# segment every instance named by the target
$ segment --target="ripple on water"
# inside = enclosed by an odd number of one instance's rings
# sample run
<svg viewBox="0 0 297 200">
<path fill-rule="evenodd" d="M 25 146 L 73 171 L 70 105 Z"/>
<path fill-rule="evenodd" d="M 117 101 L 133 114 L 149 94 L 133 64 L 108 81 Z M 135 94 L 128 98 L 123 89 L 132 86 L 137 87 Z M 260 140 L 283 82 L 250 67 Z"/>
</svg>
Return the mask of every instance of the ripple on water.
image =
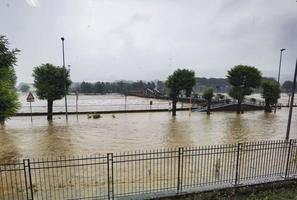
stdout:
<svg viewBox="0 0 297 200">
<path fill-rule="evenodd" d="M 136 150 L 153 149 L 186 146 L 195 146 L 212 144 L 244 142 L 254 140 L 284 139 L 286 129 L 288 113 L 288 109 L 283 108 L 276 113 L 266 114 L 261 111 L 247 112 L 242 115 L 228 112 L 222 112 L 214 113 L 209 116 L 204 113 L 194 112 L 190 116 L 188 112 L 178 112 L 176 118 L 172 118 L 169 112 L 151 113 L 137 113 L 117 114 L 115 120 L 112 115 L 106 114 L 100 119 L 88 119 L 86 115 L 80 115 L 78 121 L 75 116 L 69 116 L 69 120 L 66 124 L 64 116 L 55 119 L 52 123 L 48 123 L 45 117 L 33 117 L 33 123 L 30 122 L 30 117 L 14 117 L 6 123 L 4 127 L 0 128 L 0 160 L 7 160 L 19 157 L 36 157 L 48 155 L 60 156 L 63 155 L 79 155 Z M 293 115 L 291 138 L 296 137 L 296 115 Z"/>
</svg>

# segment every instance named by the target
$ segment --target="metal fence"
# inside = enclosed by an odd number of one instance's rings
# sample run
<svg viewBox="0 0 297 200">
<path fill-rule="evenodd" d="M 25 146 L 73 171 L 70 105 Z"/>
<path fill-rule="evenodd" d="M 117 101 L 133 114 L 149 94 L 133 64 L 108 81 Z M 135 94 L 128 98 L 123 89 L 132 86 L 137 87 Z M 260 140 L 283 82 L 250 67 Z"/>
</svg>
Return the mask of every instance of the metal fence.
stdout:
<svg viewBox="0 0 297 200">
<path fill-rule="evenodd" d="M 181 148 L 121 153 L 111 153 L 88 157 L 77 157 L 37 159 L 25 159 L 21 161 L 16 161 L 0 165 L 0 199 L 120 199 L 146 199 L 159 196 L 173 195 L 185 192 L 198 191 L 252 184 L 295 178 L 297 174 L 297 140 L 290 140 L 266 141 L 232 144 L 216 145 L 200 147 Z"/>
<path fill-rule="evenodd" d="M 124 104 L 117 104 L 95 105 L 90 105 L 92 104 L 86 105 L 78 105 L 78 109 L 76 111 L 76 105 L 69 105 L 67 106 L 68 110 L 68 112 L 89 112 L 112 111 L 123 111 L 144 110 L 148 110 L 171 109 L 171 103 L 169 106 L 169 102 L 164 102 L 166 103 L 152 103 L 152 106 L 148 103 L 144 103 Z M 32 112 L 34 113 L 47 112 L 47 106 L 32 106 Z M 65 110 L 65 106 L 63 105 L 54 105 L 53 108 L 53 112 L 64 112 Z M 30 113 L 30 106 L 24 105 L 19 108 L 18 114 L 19 113 Z M 189 108 L 189 104 L 180 102 L 177 104 L 177 108 Z"/>
</svg>

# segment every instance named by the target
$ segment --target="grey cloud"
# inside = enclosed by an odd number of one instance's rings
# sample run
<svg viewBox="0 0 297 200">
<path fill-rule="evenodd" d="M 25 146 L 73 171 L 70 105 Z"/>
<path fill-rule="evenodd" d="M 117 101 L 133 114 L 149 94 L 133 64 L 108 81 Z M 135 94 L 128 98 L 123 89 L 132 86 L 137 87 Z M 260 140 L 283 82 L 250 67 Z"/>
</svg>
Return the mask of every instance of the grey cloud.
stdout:
<svg viewBox="0 0 297 200">
<path fill-rule="evenodd" d="M 31 74 L 33 67 L 45 62 L 61 65 L 61 50 L 60 37 L 64 35 L 66 44 L 66 63 L 71 65 L 71 76 L 74 81 L 90 80 L 95 81 L 99 80 L 108 81 L 123 79 L 135 80 L 140 79 L 150 80 L 155 79 L 165 79 L 176 67 L 188 67 L 194 69 L 199 76 L 225 77 L 226 71 L 234 65 L 240 63 L 254 65 L 260 68 L 266 76 L 276 76 L 279 56 L 279 48 L 288 48 L 284 56 L 282 74 L 282 80 L 290 78 L 296 58 L 297 12 L 297 2 L 289 0 L 282 1 L 276 0 L 227 0 L 201 1 L 191 0 L 187 1 L 177 0 L 147 1 L 119 0 L 107 0 L 103 1 L 83 0 L 62 1 L 58 0 L 40 1 L 40 7 L 30 7 L 26 1 L 7 0 L 0 3 L 0 34 L 6 34 L 12 46 L 22 49 L 17 68 L 18 82 L 32 82 Z M 31 3 L 36 0 L 26 0 Z"/>
</svg>

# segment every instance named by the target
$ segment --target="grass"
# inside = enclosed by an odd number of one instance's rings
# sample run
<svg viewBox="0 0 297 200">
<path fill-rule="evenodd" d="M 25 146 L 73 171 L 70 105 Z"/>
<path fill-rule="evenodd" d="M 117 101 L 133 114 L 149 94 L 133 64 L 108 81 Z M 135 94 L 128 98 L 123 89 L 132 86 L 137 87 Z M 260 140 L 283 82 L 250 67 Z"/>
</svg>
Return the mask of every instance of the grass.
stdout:
<svg viewBox="0 0 297 200">
<path fill-rule="evenodd" d="M 251 194 L 246 194 L 236 195 L 238 196 L 234 199 L 243 200 L 295 200 L 295 199 L 297 200 L 297 188 L 295 187 L 290 187 L 288 188 L 284 188 L 267 191 L 253 193 Z"/>
</svg>

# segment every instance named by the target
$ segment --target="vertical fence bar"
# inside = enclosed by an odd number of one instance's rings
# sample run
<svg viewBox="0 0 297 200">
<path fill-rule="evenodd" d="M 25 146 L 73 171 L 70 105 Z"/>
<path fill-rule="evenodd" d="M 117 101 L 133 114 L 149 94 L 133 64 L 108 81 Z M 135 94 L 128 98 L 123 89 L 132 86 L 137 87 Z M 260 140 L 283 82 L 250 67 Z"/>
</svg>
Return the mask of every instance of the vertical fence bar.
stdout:
<svg viewBox="0 0 297 200">
<path fill-rule="evenodd" d="M 235 175 L 235 185 L 236 187 L 239 183 L 239 172 L 240 158 L 240 154 L 242 143 L 238 143 L 237 150 L 236 164 Z"/>
<path fill-rule="evenodd" d="M 291 149 L 292 143 L 292 139 L 290 139 L 289 144 L 288 152 L 287 157 L 286 166 L 285 173 L 285 177 L 284 178 L 286 179 L 288 175 L 289 167 L 290 159 Z"/>
<path fill-rule="evenodd" d="M 26 161 L 27 160 L 23 159 L 23 168 L 24 172 L 25 184 L 26 194 L 27 200 L 29 200 L 28 186 L 27 181 L 27 177 L 26 173 L 27 175 L 26 170 Z"/>
<path fill-rule="evenodd" d="M 33 193 L 32 178 L 31 173 L 30 160 L 28 159 L 23 159 L 24 174 L 25 182 L 26 194 L 27 200 L 33 200 Z M 30 196 L 29 198 L 29 194 L 30 192 Z"/>
<path fill-rule="evenodd" d="M 114 198 L 114 175 L 113 160 L 113 153 L 111 153 L 111 161 L 110 159 L 111 163 L 111 187 L 112 197 L 111 195 L 112 199 L 113 200 Z"/>
<path fill-rule="evenodd" d="M 33 186 L 32 182 L 31 167 L 30 161 L 31 160 L 27 159 L 28 166 L 29 180 L 30 189 L 31 195 L 31 200 L 34 200 L 33 193 Z"/>
<path fill-rule="evenodd" d="M 114 199 L 114 189 L 113 172 L 113 153 L 107 153 L 107 177 L 108 193 L 108 199 L 111 200 L 109 199 Z"/>
<path fill-rule="evenodd" d="M 179 147 L 181 148 L 178 148 L 178 170 L 177 185 L 177 193 L 180 193 L 182 190 L 182 183 L 183 167 L 183 148 Z"/>
</svg>

